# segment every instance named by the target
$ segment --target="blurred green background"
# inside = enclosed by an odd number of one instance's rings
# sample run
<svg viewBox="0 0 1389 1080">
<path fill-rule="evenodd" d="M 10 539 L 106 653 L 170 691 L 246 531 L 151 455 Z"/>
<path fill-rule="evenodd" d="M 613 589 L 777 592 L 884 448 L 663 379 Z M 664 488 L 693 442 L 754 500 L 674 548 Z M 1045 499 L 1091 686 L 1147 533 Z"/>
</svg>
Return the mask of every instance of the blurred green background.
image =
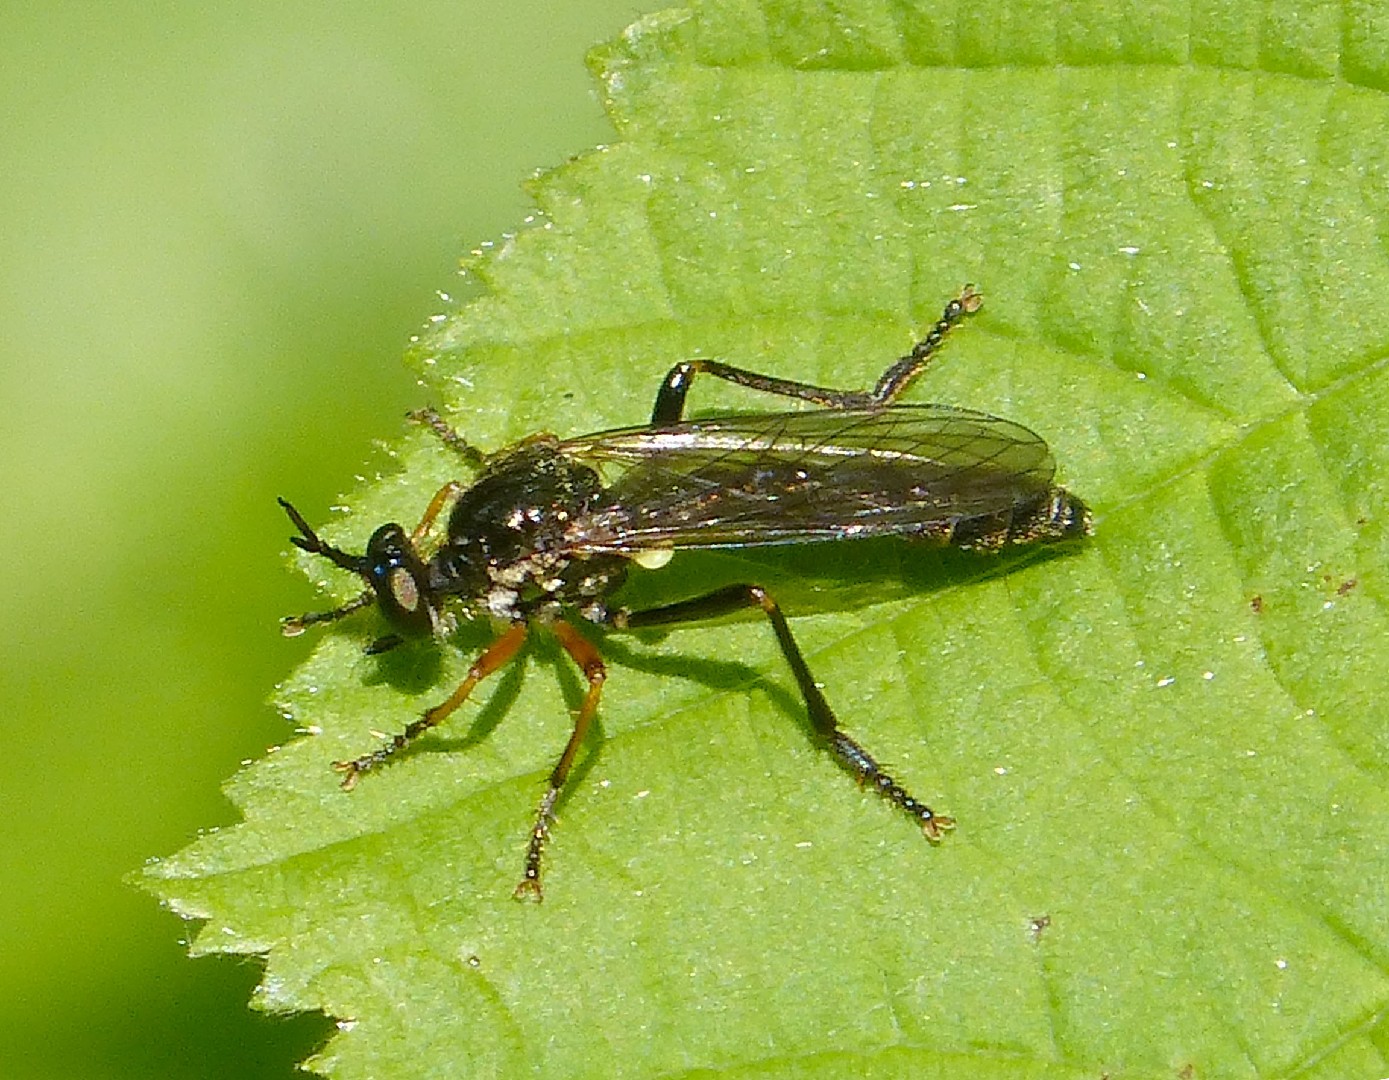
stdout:
<svg viewBox="0 0 1389 1080">
<path fill-rule="evenodd" d="M 517 225 L 529 208 L 520 180 L 612 136 L 581 60 L 586 49 L 661 4 L 626 0 L 425 2 L 406 4 L 6 4 L 0 37 L 0 419 L 6 583 L 1 608 L 0 718 L 6 751 L 0 780 L 0 1076 L 17 1077 L 285 1077 L 330 1031 L 325 1017 L 267 1018 L 245 1008 L 260 964 L 184 957 L 185 926 L 121 880 L 147 857 L 172 853 L 201 829 L 234 819 L 219 782 L 292 732 L 263 700 L 311 645 L 280 638 L 277 617 L 313 606 L 311 589 L 284 567 L 288 527 L 273 499 L 288 495 L 315 521 L 371 459 L 371 440 L 395 435 L 404 409 L 423 400 L 399 359 L 408 336 L 440 305 L 462 251 Z"/>
</svg>

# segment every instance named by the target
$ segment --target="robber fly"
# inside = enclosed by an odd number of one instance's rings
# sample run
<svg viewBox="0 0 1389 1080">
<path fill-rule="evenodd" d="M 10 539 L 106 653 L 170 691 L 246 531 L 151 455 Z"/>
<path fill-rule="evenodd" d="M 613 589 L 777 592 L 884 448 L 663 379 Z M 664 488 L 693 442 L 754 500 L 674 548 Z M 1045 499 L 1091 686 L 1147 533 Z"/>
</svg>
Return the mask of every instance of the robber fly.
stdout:
<svg viewBox="0 0 1389 1080">
<path fill-rule="evenodd" d="M 983 302 L 968 286 L 911 352 L 890 366 L 871 391 L 840 391 L 763 375 L 710 360 L 685 361 L 672 368 L 657 393 L 650 424 L 566 439 L 539 433 L 495 454 L 482 456 L 430 409 L 414 413 L 479 472 L 473 484 L 448 483 L 435 495 L 412 533 L 391 522 L 375 530 L 361 556 L 324 542 L 288 501 L 279 500 L 299 532 L 293 544 L 363 578 L 366 591 L 335 610 L 286 619 L 282 630 L 292 636 L 375 603 L 393 631 L 367 648 L 378 653 L 411 637 L 448 635 L 456 614 L 490 617 L 505 629 L 480 654 L 454 692 L 372 752 L 334 765 L 348 788 L 455 712 L 480 682 L 515 658 L 533 626 L 551 631 L 587 679 L 587 691 L 536 814 L 517 896 L 541 899 L 541 866 L 558 799 L 598 706 L 607 671 L 599 651 L 570 621 L 573 615 L 613 630 L 636 630 L 758 609 L 766 615 L 804 700 L 813 730 L 842 768 L 912 818 L 932 842 L 955 824 L 907 792 L 838 723 L 773 597 L 758 583 L 738 584 L 665 606 L 635 611 L 608 605 L 632 564 L 657 568 L 681 548 L 733 548 L 892 536 L 977 550 L 1068 540 L 1089 532 L 1089 515 L 1081 500 L 1053 484 L 1053 461 L 1043 440 L 1017 423 L 945 405 L 895 403 L 956 324 Z M 824 409 L 684 420 L 686 395 L 699 372 Z M 432 545 L 426 539 L 437 517 L 451 503 L 445 537 Z M 619 478 L 605 486 L 600 466 L 621 466 Z"/>
</svg>

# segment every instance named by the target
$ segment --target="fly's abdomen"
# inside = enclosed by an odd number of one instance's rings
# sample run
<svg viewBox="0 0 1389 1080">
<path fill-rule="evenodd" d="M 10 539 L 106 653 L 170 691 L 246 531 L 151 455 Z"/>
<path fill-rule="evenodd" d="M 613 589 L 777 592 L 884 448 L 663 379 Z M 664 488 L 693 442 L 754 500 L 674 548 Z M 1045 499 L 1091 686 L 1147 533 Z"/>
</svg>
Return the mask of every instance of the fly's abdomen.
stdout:
<svg viewBox="0 0 1389 1080">
<path fill-rule="evenodd" d="M 1089 510 L 1079 498 L 1058 487 L 1050 487 L 1034 499 L 1019 501 L 1010 510 L 957 520 L 945 542 L 967 550 L 995 550 L 1011 544 L 1055 543 L 1086 535 L 1090 528 Z"/>
</svg>

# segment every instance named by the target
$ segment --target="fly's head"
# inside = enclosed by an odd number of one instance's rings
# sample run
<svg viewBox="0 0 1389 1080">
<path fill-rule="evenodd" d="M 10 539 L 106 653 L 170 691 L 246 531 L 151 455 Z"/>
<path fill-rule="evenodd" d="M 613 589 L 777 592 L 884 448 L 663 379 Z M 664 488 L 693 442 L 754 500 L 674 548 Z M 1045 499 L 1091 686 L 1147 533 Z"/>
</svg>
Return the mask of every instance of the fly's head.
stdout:
<svg viewBox="0 0 1389 1080">
<path fill-rule="evenodd" d="M 440 616 L 425 564 L 420 558 L 411 539 L 399 524 L 389 523 L 377 529 L 368 541 L 362 575 L 375 595 L 377 604 L 387 621 L 402 637 L 419 637 L 432 633 L 438 628 Z"/>
<path fill-rule="evenodd" d="M 420 557 L 409 535 L 399 524 L 389 523 L 378 528 L 369 539 L 365 554 L 355 556 L 324 541 L 290 503 L 280 498 L 280 503 L 301 534 L 290 538 L 295 547 L 327 559 L 340 568 L 356 574 L 366 583 L 367 589 L 357 597 L 335 610 L 284 619 L 281 627 L 286 636 L 298 636 L 311 624 L 333 621 L 375 602 L 392 629 L 392 633 L 376 640 L 366 649 L 370 653 L 384 652 L 406 639 L 425 636 L 443 629 L 445 621 L 438 606 L 439 596 L 432 585 L 428 566 Z"/>
</svg>

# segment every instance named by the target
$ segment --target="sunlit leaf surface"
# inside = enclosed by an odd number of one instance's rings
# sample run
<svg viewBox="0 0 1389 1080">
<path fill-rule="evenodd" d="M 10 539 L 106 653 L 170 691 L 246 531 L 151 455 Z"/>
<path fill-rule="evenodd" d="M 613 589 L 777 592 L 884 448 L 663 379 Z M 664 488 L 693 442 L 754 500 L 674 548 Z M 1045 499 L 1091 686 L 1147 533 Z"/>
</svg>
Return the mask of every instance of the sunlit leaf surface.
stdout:
<svg viewBox="0 0 1389 1080">
<path fill-rule="evenodd" d="M 698 355 L 831 385 L 866 386 L 969 281 L 988 301 L 910 394 L 1014 418 L 1049 441 L 1066 484 L 1096 508 L 1096 536 L 1076 554 L 1009 564 L 886 542 L 758 555 L 685 555 L 631 586 L 644 603 L 745 579 L 774 587 L 843 722 L 919 795 L 960 823 L 941 847 L 846 779 L 807 738 L 795 689 L 764 623 L 751 619 L 606 641 L 611 666 L 600 726 L 559 814 L 543 906 L 512 901 L 530 820 L 583 688 L 565 655 L 545 637 L 417 750 L 345 795 L 328 763 L 362 753 L 449 691 L 489 633 L 478 625 L 441 648 L 363 656 L 381 624 L 369 613 L 334 627 L 276 698 L 302 734 L 227 785 L 246 820 L 149 869 L 148 886 L 202 926 L 194 951 L 268 953 L 261 1007 L 323 1010 L 346 1023 L 310 1067 L 336 1077 L 486 1076 L 1339 1077 L 1384 1075 L 1389 970 L 1389 738 L 1382 687 L 1389 656 L 1384 570 L 1389 550 L 1389 113 L 1385 15 L 1367 6 L 725 1 L 650 17 L 592 57 L 621 139 L 536 181 L 537 218 L 467 263 L 463 300 L 414 351 L 432 400 L 484 450 L 544 428 L 563 435 L 640 422 L 668 365 Z M 438 442 L 415 430 L 324 532 L 353 549 L 383 520 L 413 522 L 438 485 L 464 470 Z M 699 383 L 696 409 L 767 408 L 746 390 Z M 354 583 L 306 562 L 340 600 Z"/>
</svg>

